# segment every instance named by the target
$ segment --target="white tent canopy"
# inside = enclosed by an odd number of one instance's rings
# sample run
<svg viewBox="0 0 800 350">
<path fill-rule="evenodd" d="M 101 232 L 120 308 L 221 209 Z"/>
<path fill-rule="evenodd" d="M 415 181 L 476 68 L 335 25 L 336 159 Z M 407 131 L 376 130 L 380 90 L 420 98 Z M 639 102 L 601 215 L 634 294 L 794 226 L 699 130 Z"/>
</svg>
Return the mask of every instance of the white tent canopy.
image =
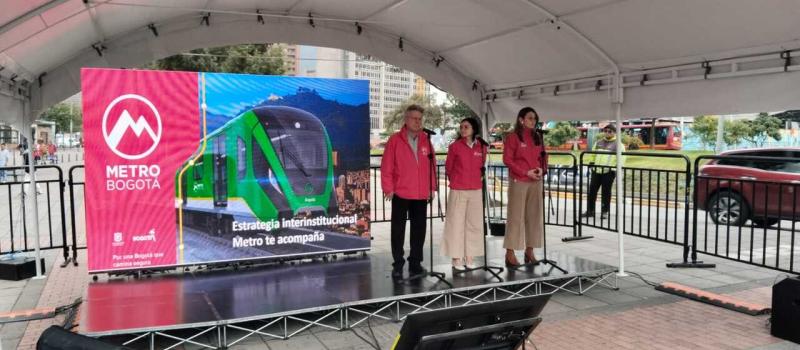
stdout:
<svg viewBox="0 0 800 350">
<path fill-rule="evenodd" d="M 460 97 L 477 110 L 482 110 L 481 98 L 496 101 L 493 110 L 497 118 L 510 120 L 521 105 L 535 106 L 545 119 L 606 119 L 611 117 L 609 87 L 613 87 L 617 70 L 624 76 L 623 116 L 756 112 L 797 107 L 798 63 L 781 57 L 798 56 L 800 3 L 794 0 L 570 0 L 370 0 L 283 0 L 273 1 L 239 0 L 214 1 L 202 0 L 12 0 L 3 2 L 0 14 L 0 107 L 6 119 L 22 124 L 20 113 L 30 118 L 45 108 L 79 91 L 80 67 L 136 67 L 155 59 L 193 49 L 242 43 L 284 42 L 342 48 L 373 56 L 422 75 L 437 86 Z M 262 16 L 264 24 L 259 24 L 257 10 Z M 209 14 L 209 26 L 201 22 Z M 356 21 L 364 30 L 359 36 Z"/>
<path fill-rule="evenodd" d="M 661 115 L 726 114 L 798 108 L 800 79 L 800 40 L 800 0 L 335 0 L 6 0 L 0 7 L 0 119 L 21 129 L 46 108 L 79 91 L 81 67 L 133 67 L 191 49 L 245 43 L 283 42 L 341 48 L 375 57 L 418 74 L 461 99 L 490 119 L 512 120 L 520 106 L 533 105 L 544 119 L 604 119 Z"/>
</svg>

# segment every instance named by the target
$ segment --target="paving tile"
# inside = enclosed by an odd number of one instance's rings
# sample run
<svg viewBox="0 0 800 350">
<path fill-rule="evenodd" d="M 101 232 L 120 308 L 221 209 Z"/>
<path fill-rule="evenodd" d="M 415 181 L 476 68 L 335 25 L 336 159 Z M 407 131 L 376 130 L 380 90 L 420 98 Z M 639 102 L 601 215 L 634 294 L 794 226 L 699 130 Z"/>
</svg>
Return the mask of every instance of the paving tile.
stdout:
<svg viewBox="0 0 800 350">
<path fill-rule="evenodd" d="M 643 299 L 623 292 L 617 291 L 603 291 L 605 292 L 588 295 L 588 297 L 595 299 L 607 304 L 611 305 L 624 304 L 639 301 Z"/>
<path fill-rule="evenodd" d="M 551 299 L 545 306 L 541 314 L 544 315 L 553 314 L 557 314 L 576 310 L 570 307 Z"/>
<path fill-rule="evenodd" d="M 668 294 L 655 290 L 654 287 L 648 286 L 644 286 L 642 287 L 633 288 L 622 290 L 621 292 L 628 294 L 632 296 L 641 298 L 645 298 L 660 297 L 665 296 Z"/>
<path fill-rule="evenodd" d="M 564 293 L 554 295 L 551 299 L 551 302 L 555 301 L 568 307 L 579 310 L 597 307 L 606 306 L 608 305 L 608 303 L 598 300 L 583 296 Z"/>
<path fill-rule="evenodd" d="M 271 350 L 294 350 L 298 349 L 307 350 L 328 350 L 315 336 L 308 334 L 310 335 L 298 335 L 293 337 L 288 340 L 273 340 L 266 342 Z"/>
<path fill-rule="evenodd" d="M 684 285 L 696 288 L 703 289 L 707 289 L 719 287 L 726 285 L 724 282 L 719 282 L 715 280 L 708 279 L 702 278 L 692 278 L 694 279 L 686 280 L 679 283 Z"/>
<path fill-rule="evenodd" d="M 725 284 L 734 284 L 746 282 L 746 279 L 738 278 L 739 277 L 734 277 L 730 275 L 718 274 L 720 275 L 714 275 L 703 277 L 705 279 L 711 280 L 724 283 Z"/>
</svg>

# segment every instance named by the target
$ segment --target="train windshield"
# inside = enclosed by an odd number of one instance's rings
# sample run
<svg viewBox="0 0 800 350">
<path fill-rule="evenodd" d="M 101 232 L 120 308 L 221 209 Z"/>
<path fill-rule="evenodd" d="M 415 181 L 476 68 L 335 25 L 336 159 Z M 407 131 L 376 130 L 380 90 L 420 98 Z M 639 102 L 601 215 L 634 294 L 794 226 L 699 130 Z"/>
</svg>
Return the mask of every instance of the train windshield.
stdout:
<svg viewBox="0 0 800 350">
<path fill-rule="evenodd" d="M 271 113 L 262 120 L 269 138 L 281 163 L 285 170 L 298 170 L 306 176 L 310 176 L 313 170 L 327 169 L 328 163 L 328 155 L 325 134 L 321 124 L 318 120 L 309 114 L 281 113 Z"/>
</svg>

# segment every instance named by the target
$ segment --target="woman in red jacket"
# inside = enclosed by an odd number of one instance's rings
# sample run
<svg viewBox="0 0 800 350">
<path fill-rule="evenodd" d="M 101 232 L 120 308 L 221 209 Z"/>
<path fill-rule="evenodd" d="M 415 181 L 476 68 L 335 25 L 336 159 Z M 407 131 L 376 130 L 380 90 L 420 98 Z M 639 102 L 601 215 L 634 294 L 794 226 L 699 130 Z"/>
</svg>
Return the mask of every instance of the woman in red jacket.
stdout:
<svg viewBox="0 0 800 350">
<path fill-rule="evenodd" d="M 509 170 L 509 182 L 506 232 L 504 242 L 506 253 L 505 261 L 507 266 L 512 267 L 520 265 L 514 251 L 525 248 L 524 259 L 526 264 L 536 263 L 533 248 L 541 248 L 543 240 L 543 195 L 542 178 L 546 172 L 547 166 L 547 156 L 543 142 L 542 133 L 538 130 L 539 116 L 533 108 L 525 107 L 519 111 L 513 131 L 507 134 L 504 144 L 503 161 Z"/>
<path fill-rule="evenodd" d="M 465 118 L 460 122 L 459 137 L 449 146 L 445 165 L 450 187 L 444 233 L 441 249 L 442 255 L 452 257 L 452 269 L 457 270 L 462 270 L 466 267 L 473 268 L 473 257 L 483 253 L 482 244 L 482 222 L 483 216 L 481 171 L 486 159 L 486 148 L 477 139 L 480 130 L 476 118 Z"/>
</svg>

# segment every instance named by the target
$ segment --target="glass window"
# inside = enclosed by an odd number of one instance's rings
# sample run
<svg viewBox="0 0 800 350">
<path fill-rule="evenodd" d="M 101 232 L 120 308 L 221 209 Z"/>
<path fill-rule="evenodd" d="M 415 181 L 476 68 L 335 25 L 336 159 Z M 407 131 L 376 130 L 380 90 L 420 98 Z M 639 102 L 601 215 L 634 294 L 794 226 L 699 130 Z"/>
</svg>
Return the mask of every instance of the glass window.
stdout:
<svg viewBox="0 0 800 350">
<path fill-rule="evenodd" d="M 800 174 L 800 163 L 796 162 L 786 162 L 782 164 L 781 165 L 777 171 L 793 173 L 798 174 Z"/>
<path fill-rule="evenodd" d="M 197 181 L 201 180 L 203 176 L 203 157 L 200 157 L 196 163 L 194 165 L 193 170 L 194 180 Z"/>
<path fill-rule="evenodd" d="M 669 132 L 668 127 L 656 127 L 655 130 L 655 144 L 660 145 L 666 144 L 667 142 L 668 130 Z"/>
<path fill-rule="evenodd" d="M 241 137 L 237 137 L 237 177 L 241 180 L 245 178 L 246 174 L 246 163 L 247 165 L 246 157 L 247 149 L 244 141 Z"/>
</svg>

